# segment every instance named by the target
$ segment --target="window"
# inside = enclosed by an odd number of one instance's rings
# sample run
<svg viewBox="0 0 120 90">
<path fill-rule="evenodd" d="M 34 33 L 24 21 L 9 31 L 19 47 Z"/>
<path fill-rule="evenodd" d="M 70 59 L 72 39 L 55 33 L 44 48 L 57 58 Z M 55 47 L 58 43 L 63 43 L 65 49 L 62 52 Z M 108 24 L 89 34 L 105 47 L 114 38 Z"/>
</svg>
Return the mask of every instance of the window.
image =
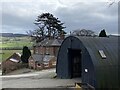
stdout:
<svg viewBox="0 0 120 90">
<path fill-rule="evenodd" d="M 48 56 L 49 52 L 49 48 L 46 48 L 46 53 Z"/>
<path fill-rule="evenodd" d="M 102 59 L 106 59 L 106 56 L 103 50 L 99 50 L 100 56 L 101 54 Z"/>
<path fill-rule="evenodd" d="M 40 66 L 39 62 L 38 65 L 39 66 Z"/>
<path fill-rule="evenodd" d="M 49 63 L 45 62 L 44 63 L 44 67 L 49 67 Z"/>
<path fill-rule="evenodd" d="M 35 53 L 36 54 L 38 54 L 38 48 L 36 48 Z"/>
<path fill-rule="evenodd" d="M 56 61 L 55 60 L 52 64 L 54 67 L 56 65 Z"/>
</svg>

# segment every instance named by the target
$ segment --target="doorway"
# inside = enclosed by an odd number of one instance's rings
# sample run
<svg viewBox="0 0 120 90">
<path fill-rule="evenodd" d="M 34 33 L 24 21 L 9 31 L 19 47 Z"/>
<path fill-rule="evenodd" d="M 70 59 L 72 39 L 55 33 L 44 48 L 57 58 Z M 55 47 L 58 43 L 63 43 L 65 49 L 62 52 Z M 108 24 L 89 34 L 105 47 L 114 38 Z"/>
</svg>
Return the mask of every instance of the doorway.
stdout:
<svg viewBox="0 0 120 90">
<path fill-rule="evenodd" d="M 81 50 L 79 49 L 68 49 L 68 52 L 69 56 L 68 54 L 69 58 L 68 56 L 69 62 L 69 70 L 71 78 L 81 77 L 82 70 L 81 67 L 82 67 L 81 64 Z"/>
</svg>

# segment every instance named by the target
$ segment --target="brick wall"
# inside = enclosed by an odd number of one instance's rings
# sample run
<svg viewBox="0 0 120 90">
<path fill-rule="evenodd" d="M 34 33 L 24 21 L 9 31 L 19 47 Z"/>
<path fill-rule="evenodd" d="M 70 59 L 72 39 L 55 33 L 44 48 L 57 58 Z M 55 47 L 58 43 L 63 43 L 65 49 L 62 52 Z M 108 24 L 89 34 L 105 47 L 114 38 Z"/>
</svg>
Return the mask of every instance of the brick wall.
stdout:
<svg viewBox="0 0 120 90">
<path fill-rule="evenodd" d="M 29 68 L 34 69 L 36 69 L 35 60 L 34 61 L 32 57 L 30 57 L 28 61 L 29 61 Z"/>
</svg>

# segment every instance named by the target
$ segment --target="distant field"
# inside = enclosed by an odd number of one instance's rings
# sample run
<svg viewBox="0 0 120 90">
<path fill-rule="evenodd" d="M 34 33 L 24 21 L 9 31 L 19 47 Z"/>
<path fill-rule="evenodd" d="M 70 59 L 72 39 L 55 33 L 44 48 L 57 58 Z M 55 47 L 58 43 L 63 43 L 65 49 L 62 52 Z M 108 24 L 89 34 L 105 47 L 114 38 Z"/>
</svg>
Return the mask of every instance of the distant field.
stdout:
<svg viewBox="0 0 120 90">
<path fill-rule="evenodd" d="M 1 52 L 0 55 L 1 60 L 0 61 L 4 61 L 5 60 L 9 57 L 14 53 L 16 52 L 21 53 L 22 53 L 22 50 L 2 50 L 2 54 Z"/>
<path fill-rule="evenodd" d="M 5 60 L 10 57 L 13 53 L 18 53 L 22 54 L 22 50 L 2 50 L 2 52 L 0 54 L 0 62 L 4 61 Z M 31 53 L 34 53 L 32 51 L 31 49 Z"/>
<path fill-rule="evenodd" d="M 32 43 L 29 37 L 0 37 L 0 48 L 3 50 L 0 50 L 0 62 L 7 59 L 9 57 L 14 53 L 17 52 L 22 53 L 22 50 L 23 46 L 27 46 L 31 48 L 32 48 L 33 42 Z"/>
<path fill-rule="evenodd" d="M 1 43 L 0 44 L 0 48 L 22 48 L 24 46 L 32 47 L 33 41 L 32 43 L 29 37 L 1 37 L 0 41 Z"/>
</svg>

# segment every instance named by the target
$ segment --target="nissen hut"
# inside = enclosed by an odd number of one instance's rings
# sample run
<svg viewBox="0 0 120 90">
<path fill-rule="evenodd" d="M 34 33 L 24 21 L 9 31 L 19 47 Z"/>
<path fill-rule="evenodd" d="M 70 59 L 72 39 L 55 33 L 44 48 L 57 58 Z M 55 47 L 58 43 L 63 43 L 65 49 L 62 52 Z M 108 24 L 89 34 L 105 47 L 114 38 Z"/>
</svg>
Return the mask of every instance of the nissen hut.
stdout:
<svg viewBox="0 0 120 90">
<path fill-rule="evenodd" d="M 57 77 L 62 78 L 81 78 L 81 83 L 86 83 L 96 88 L 117 88 L 120 86 L 119 82 L 118 71 L 118 59 L 119 53 L 118 53 L 120 49 L 118 49 L 118 37 L 113 36 L 105 37 L 88 37 L 82 36 L 78 37 L 74 36 L 68 36 L 63 42 L 59 50 L 58 54 L 56 71 L 57 75 Z"/>
</svg>

